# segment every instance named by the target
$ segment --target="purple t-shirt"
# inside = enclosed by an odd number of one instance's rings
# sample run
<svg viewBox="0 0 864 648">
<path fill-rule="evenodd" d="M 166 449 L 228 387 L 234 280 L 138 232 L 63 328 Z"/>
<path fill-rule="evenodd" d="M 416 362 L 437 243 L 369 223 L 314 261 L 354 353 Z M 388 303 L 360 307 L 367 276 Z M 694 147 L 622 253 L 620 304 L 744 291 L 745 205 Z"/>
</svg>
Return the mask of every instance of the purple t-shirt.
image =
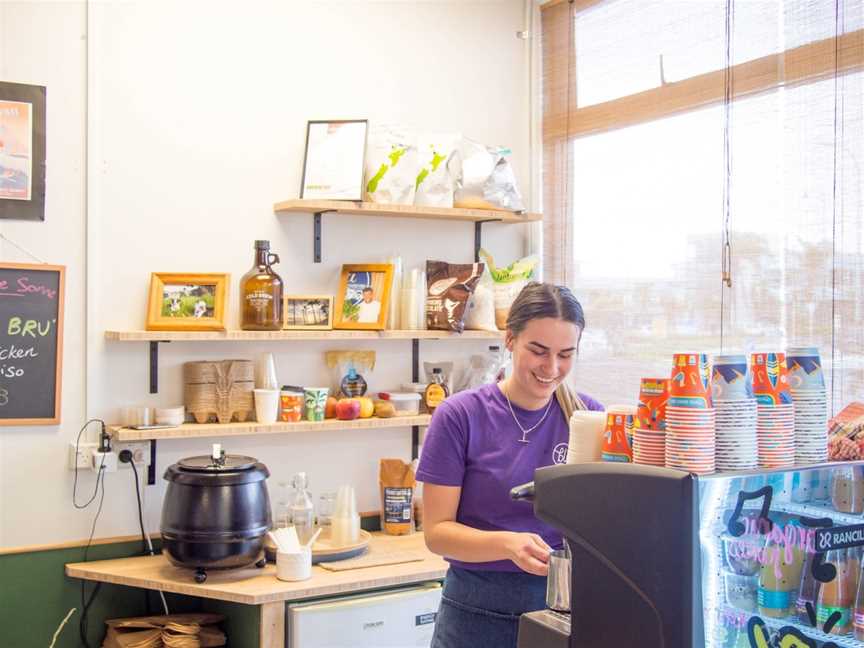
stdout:
<svg viewBox="0 0 864 648">
<path fill-rule="evenodd" d="M 496 383 L 452 395 L 436 408 L 424 440 L 417 475 L 418 480 L 427 483 L 462 488 L 455 521 L 480 530 L 529 532 L 539 534 L 551 547 L 561 547 L 562 534 L 536 518 L 529 503 L 511 501 L 510 488 L 533 480 L 535 468 L 566 463 L 569 434 L 568 424 L 556 398 L 552 399 L 551 408 L 543 422 L 527 435 L 529 443 L 521 443 L 522 432 L 514 421 L 506 399 Z M 522 571 L 511 560 L 476 563 L 467 563 L 447 558 L 452 565 L 466 569 L 498 571 Z M 546 408 L 535 411 L 522 409 L 514 404 L 513 409 L 522 427 L 528 429 L 540 421 Z M 595 400 L 580 393 L 583 402 L 590 410 L 603 410 L 603 406 Z"/>
</svg>

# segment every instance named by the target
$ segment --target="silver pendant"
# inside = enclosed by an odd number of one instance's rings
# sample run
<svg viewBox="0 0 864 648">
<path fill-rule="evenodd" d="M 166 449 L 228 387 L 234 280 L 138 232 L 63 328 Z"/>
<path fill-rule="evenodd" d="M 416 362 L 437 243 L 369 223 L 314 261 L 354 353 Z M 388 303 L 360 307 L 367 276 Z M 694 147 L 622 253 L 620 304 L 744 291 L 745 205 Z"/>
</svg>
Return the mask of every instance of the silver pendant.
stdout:
<svg viewBox="0 0 864 648">
<path fill-rule="evenodd" d="M 527 431 L 523 430 L 522 429 L 523 435 L 522 433 L 522 438 L 518 439 L 518 442 L 522 443 L 527 444 L 530 442 L 527 438 Z"/>
</svg>

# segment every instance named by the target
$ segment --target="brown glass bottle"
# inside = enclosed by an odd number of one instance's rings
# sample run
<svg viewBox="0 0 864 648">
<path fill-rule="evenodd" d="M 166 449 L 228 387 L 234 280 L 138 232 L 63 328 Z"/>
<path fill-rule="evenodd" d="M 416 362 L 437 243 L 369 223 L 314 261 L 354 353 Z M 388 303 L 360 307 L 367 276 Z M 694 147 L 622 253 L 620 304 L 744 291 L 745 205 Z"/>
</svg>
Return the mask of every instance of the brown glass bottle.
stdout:
<svg viewBox="0 0 864 648">
<path fill-rule="evenodd" d="M 280 277 L 273 270 L 271 265 L 279 262 L 278 255 L 269 253 L 269 240 L 255 240 L 256 257 L 254 266 L 242 278 L 240 284 L 241 312 L 241 329 L 246 330 L 280 330 L 282 326 L 282 311 L 283 283 Z"/>
</svg>

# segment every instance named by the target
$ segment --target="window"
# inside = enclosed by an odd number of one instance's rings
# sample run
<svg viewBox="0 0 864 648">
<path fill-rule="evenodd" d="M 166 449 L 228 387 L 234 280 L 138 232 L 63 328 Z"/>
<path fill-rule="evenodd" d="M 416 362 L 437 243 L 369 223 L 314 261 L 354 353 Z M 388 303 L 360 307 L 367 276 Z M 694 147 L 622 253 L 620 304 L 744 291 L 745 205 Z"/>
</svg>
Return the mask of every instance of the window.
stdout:
<svg viewBox="0 0 864 648">
<path fill-rule="evenodd" d="M 693 1 L 578 0 L 572 5 L 551 2 L 543 9 L 544 269 L 547 279 L 568 283 L 584 304 L 588 325 L 576 378 L 580 387 L 607 403 L 635 401 L 640 377 L 667 375 L 671 354 L 678 351 L 780 349 L 796 344 L 819 345 L 831 385 L 833 411 L 864 394 L 864 290 L 864 2 L 840 2 L 836 15 L 834 0 L 742 1 L 730 5 L 729 77 L 727 73 L 726 1 Z M 732 287 L 721 283 L 724 234 L 724 189 L 728 178 Z M 732 100 L 729 129 L 725 130 L 727 79 Z M 724 146 L 727 135 L 731 162 L 727 170 Z"/>
</svg>

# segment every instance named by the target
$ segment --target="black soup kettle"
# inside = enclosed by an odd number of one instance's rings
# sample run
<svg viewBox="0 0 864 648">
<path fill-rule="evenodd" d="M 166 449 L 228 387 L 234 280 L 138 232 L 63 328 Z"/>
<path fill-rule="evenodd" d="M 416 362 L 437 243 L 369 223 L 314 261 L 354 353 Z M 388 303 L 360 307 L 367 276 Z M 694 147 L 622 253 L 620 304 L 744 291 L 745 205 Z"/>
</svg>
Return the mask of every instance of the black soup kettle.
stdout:
<svg viewBox="0 0 864 648">
<path fill-rule="evenodd" d="M 164 475 L 168 485 L 163 504 L 160 527 L 164 550 L 173 565 L 195 569 L 195 580 L 200 583 L 205 582 L 207 570 L 235 569 L 253 565 L 264 567 L 264 539 L 272 520 L 266 480 L 270 473 L 266 466 L 254 458 L 240 455 L 228 455 L 214 449 L 214 456 L 199 456 L 183 459 L 168 467 Z"/>
</svg>

